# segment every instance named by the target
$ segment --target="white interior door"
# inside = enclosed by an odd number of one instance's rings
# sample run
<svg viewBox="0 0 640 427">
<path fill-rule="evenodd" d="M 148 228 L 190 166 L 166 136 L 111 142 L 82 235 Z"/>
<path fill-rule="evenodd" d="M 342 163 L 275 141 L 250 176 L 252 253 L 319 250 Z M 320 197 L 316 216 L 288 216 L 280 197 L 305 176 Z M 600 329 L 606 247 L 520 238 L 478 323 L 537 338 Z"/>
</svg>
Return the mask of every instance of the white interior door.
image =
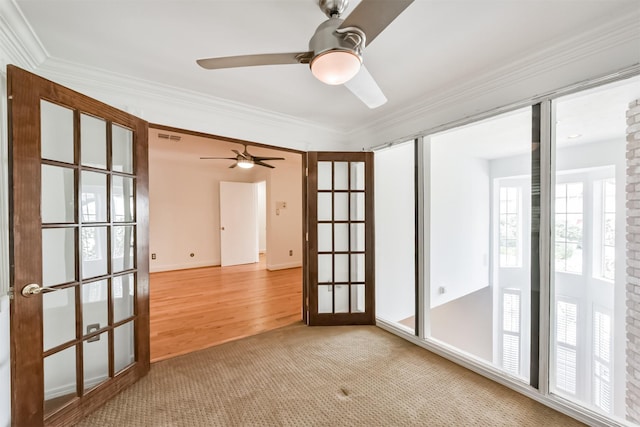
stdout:
<svg viewBox="0 0 640 427">
<path fill-rule="evenodd" d="M 220 182 L 220 202 L 221 266 L 227 266 L 259 262 L 257 197 L 256 184 L 236 182 Z"/>
</svg>

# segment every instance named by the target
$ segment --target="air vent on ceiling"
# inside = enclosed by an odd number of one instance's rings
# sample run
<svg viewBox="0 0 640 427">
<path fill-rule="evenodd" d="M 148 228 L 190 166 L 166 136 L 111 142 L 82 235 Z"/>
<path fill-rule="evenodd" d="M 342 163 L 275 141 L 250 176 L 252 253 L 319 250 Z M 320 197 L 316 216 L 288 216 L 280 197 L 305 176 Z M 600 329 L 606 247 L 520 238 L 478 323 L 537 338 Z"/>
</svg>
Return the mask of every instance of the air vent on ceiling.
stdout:
<svg viewBox="0 0 640 427">
<path fill-rule="evenodd" d="M 158 138 L 163 139 L 167 139 L 171 141 L 179 141 L 181 140 L 181 136 L 159 133 L 158 136 Z"/>
</svg>

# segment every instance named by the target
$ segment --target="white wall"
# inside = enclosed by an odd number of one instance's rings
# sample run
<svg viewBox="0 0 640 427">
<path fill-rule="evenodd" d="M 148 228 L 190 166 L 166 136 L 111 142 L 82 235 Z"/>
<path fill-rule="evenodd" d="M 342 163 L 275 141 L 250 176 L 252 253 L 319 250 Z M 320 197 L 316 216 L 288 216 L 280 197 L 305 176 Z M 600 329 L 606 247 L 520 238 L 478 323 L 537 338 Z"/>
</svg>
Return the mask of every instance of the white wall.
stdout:
<svg viewBox="0 0 640 427">
<path fill-rule="evenodd" d="M 157 148 L 151 139 L 149 153 L 150 254 L 156 253 L 156 260 L 150 259 L 150 271 L 155 272 L 220 265 L 220 215 L 219 182 L 265 182 L 266 230 L 265 243 L 267 268 L 272 270 L 302 266 L 302 180 L 301 155 L 295 155 L 277 164 L 275 169 L 257 167 L 250 170 L 232 169 L 226 167 L 212 167 L 211 163 L 201 161 L 197 156 L 193 157 L 180 156 L 178 147 L 175 152 Z M 288 205 L 276 216 L 275 201 L 285 201 Z M 293 250 L 293 255 L 289 257 L 289 250 Z"/>
<path fill-rule="evenodd" d="M 438 143 L 438 137 L 431 137 L 431 173 L 425 186 L 429 193 L 431 209 L 430 240 L 430 281 L 431 285 L 430 294 L 432 308 L 461 297 L 489 285 L 490 215 L 490 191 L 489 168 L 487 160 L 466 156 L 458 150 L 450 150 L 446 143 Z M 443 293 L 438 292 L 441 287 L 446 291 Z"/>
<path fill-rule="evenodd" d="M 266 237 L 267 232 L 266 227 L 266 181 L 261 181 L 256 184 L 257 186 L 258 229 L 258 241 L 259 251 L 261 254 L 267 252 Z"/>
<path fill-rule="evenodd" d="M 302 157 L 297 155 L 293 159 L 278 163 L 275 169 L 260 168 L 256 173 L 256 181 L 266 180 L 267 194 L 266 200 L 267 246 L 266 264 L 269 270 L 275 270 L 302 266 L 302 202 Z M 277 202 L 286 202 L 286 208 L 277 210 Z M 292 251 L 292 255 L 288 254 Z"/>
<path fill-rule="evenodd" d="M 149 168 L 150 254 L 156 253 L 156 260 L 150 259 L 150 271 L 152 272 L 220 265 L 220 216 L 219 181 L 244 182 L 252 182 L 252 176 L 236 169 L 220 168 L 212 168 L 210 164 L 196 159 L 192 161 L 173 156 L 169 153 L 156 150 L 151 142 L 149 153 Z"/>
<path fill-rule="evenodd" d="M 389 321 L 396 322 L 415 315 L 415 209 L 414 144 L 411 142 L 378 151 L 374 154 L 375 192 L 375 221 L 376 291 L 376 316 Z"/>
</svg>

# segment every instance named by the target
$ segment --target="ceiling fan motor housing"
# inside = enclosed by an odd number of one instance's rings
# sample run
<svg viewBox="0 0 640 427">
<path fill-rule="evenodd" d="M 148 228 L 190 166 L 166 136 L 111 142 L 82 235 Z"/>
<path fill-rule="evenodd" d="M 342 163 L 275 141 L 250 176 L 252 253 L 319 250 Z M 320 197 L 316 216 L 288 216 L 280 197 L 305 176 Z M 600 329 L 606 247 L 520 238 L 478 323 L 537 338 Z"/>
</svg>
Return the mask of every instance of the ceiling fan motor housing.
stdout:
<svg viewBox="0 0 640 427">
<path fill-rule="evenodd" d="M 338 17 L 345 11 L 348 6 L 349 2 L 348 0 L 319 0 L 318 4 L 320 8 L 329 18 L 334 17 Z"/>
<path fill-rule="evenodd" d="M 364 46 L 364 33 L 358 29 L 337 30 L 344 20 L 339 18 L 329 18 L 317 28 L 309 43 L 309 50 L 313 52 L 313 58 L 317 57 L 329 51 L 345 51 L 353 54 L 359 58 L 362 63 L 362 50 Z"/>
</svg>

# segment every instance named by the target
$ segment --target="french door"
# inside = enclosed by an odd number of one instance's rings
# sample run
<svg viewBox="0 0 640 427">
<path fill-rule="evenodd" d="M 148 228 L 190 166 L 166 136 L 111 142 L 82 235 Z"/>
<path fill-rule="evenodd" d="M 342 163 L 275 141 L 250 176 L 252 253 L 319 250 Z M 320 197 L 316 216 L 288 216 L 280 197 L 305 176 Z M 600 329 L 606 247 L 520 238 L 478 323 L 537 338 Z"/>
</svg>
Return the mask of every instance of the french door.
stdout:
<svg viewBox="0 0 640 427">
<path fill-rule="evenodd" d="M 375 324 L 374 236 L 373 161 L 373 152 L 309 152 L 308 157 L 307 202 L 307 230 L 308 234 L 307 253 L 307 285 L 306 294 L 307 324 L 315 325 Z"/>
<path fill-rule="evenodd" d="M 149 369 L 148 270 L 148 123 L 142 120 L 13 66 L 7 66 L 9 104 L 10 227 L 12 406 L 12 424 L 16 426 L 70 425 L 146 374 Z"/>
</svg>

